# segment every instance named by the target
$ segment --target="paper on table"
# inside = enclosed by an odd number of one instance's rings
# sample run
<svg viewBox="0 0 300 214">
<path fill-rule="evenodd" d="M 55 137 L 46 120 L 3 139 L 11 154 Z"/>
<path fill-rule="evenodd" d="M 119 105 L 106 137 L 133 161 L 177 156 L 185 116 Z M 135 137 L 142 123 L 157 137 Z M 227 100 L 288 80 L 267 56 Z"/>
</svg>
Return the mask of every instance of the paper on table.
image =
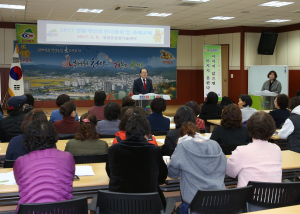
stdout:
<svg viewBox="0 0 300 214">
<path fill-rule="evenodd" d="M 157 139 L 155 140 L 161 143 L 164 144 L 165 140 L 166 139 Z"/>
<path fill-rule="evenodd" d="M 176 128 L 176 125 L 174 124 L 170 124 L 170 128 Z"/>
<path fill-rule="evenodd" d="M 211 135 L 211 133 L 205 133 L 205 138 L 206 140 L 210 139 Z"/>
<path fill-rule="evenodd" d="M 75 166 L 75 175 L 80 176 L 93 176 L 95 175 L 93 171 L 92 166 Z"/>
<path fill-rule="evenodd" d="M 1 173 L 0 176 L 0 184 L 9 185 L 15 185 L 16 183 L 13 171 L 6 173 Z"/>
</svg>

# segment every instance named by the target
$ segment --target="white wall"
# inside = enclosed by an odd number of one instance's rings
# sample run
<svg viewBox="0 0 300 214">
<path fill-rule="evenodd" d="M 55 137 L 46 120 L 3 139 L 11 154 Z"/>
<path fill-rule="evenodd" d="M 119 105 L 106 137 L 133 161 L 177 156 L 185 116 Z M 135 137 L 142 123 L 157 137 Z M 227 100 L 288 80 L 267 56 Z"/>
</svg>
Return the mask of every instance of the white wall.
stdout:
<svg viewBox="0 0 300 214">
<path fill-rule="evenodd" d="M 290 70 L 294 70 L 299 69 L 300 65 L 300 30 L 296 31 L 292 31 L 283 33 L 279 33 L 275 49 L 273 55 L 259 55 L 257 52 L 257 48 L 259 43 L 260 37 L 260 33 L 245 33 L 245 67 L 252 65 L 288 65 Z"/>
<path fill-rule="evenodd" d="M 5 29 L 1 28 L 0 31 L 0 66 L 3 67 L 9 67 L 12 61 L 13 51 L 14 50 L 13 41 L 16 40 L 16 33 L 15 29 Z"/>
<path fill-rule="evenodd" d="M 177 65 L 178 69 L 203 69 L 203 45 L 210 45 L 229 44 L 229 64 L 230 70 L 236 70 L 240 69 L 240 33 L 230 33 L 228 34 L 222 34 L 199 36 L 178 36 L 177 58 L 178 56 Z"/>
</svg>

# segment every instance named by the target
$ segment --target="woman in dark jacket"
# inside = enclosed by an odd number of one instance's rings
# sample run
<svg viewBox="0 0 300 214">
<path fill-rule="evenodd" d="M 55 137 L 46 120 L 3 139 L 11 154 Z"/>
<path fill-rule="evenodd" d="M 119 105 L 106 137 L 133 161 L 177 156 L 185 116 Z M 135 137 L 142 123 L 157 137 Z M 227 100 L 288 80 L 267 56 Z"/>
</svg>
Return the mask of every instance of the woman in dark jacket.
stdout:
<svg viewBox="0 0 300 214">
<path fill-rule="evenodd" d="M 275 106 L 277 109 L 270 112 L 269 113 L 273 118 L 276 124 L 276 126 L 278 129 L 281 128 L 281 127 L 289 116 L 290 116 L 290 111 L 287 109 L 289 104 L 289 99 L 287 95 L 283 94 L 278 94 L 274 102 Z"/>
<path fill-rule="evenodd" d="M 14 137 L 22 134 L 21 125 L 26 114 L 24 110 L 24 105 L 27 99 L 28 98 L 25 95 L 21 96 L 16 96 L 9 98 L 7 104 L 8 104 L 8 108 L 7 113 L 10 115 L 2 119 L 0 129 L 0 138 L 1 142 L 8 142 Z"/>
<path fill-rule="evenodd" d="M 222 106 L 218 104 L 218 95 L 214 92 L 209 92 L 206 99 L 201 108 L 200 119 L 202 115 L 205 116 L 217 116 L 221 115 L 222 111 Z"/>
<path fill-rule="evenodd" d="M 165 162 L 163 161 L 159 147 L 156 146 L 148 142 L 148 137 L 151 131 L 149 122 L 146 118 L 139 115 L 133 115 L 128 121 L 126 127 L 126 133 L 127 139 L 111 146 L 108 151 L 108 159 L 106 165 L 106 169 L 107 173 L 110 178 L 109 186 L 109 190 L 114 192 L 131 193 L 143 193 L 158 192 L 165 208 L 166 204 L 165 198 L 159 187 L 160 184 L 163 184 L 167 176 L 168 171 Z"/>
<path fill-rule="evenodd" d="M 235 104 L 231 104 L 227 106 L 226 106 L 222 114 L 221 126 L 216 126 L 213 131 L 211 136 L 210 139 L 213 140 L 217 141 L 220 145 L 247 145 L 250 141 L 250 137 L 248 133 L 246 126 L 242 126 L 242 115 L 241 111 L 237 105 Z"/>
<path fill-rule="evenodd" d="M 174 117 L 174 121 L 177 129 L 171 130 L 167 133 L 165 141 L 163 146 L 162 147 L 162 155 L 165 156 L 171 156 L 176 148 L 177 140 L 179 137 L 179 133 L 181 125 L 185 122 L 191 121 L 190 122 L 196 123 L 196 120 L 194 112 L 190 107 L 186 106 L 181 106 L 183 107 L 179 107 Z"/>
</svg>

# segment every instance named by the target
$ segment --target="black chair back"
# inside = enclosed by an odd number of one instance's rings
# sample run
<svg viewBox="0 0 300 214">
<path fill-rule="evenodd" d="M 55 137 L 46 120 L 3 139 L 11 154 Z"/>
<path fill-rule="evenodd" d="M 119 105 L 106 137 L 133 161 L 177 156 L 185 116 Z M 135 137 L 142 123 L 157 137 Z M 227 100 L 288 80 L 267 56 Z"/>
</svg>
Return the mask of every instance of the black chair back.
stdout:
<svg viewBox="0 0 300 214">
<path fill-rule="evenodd" d="M 98 193 L 96 213 L 107 214 L 120 214 L 127 213 L 136 214 L 140 213 L 155 214 L 165 214 L 164 209 L 160 198 L 158 193 L 121 193 L 106 191 L 99 191 Z"/>
<path fill-rule="evenodd" d="M 59 134 L 59 140 L 75 139 L 73 138 L 75 138 L 75 134 Z"/>
<path fill-rule="evenodd" d="M 13 168 L 15 161 L 16 160 L 6 160 L 5 159 L 3 168 Z"/>
<path fill-rule="evenodd" d="M 201 129 L 199 130 L 201 134 L 205 134 L 205 132 L 206 134 L 205 129 Z"/>
<path fill-rule="evenodd" d="M 247 187 L 222 190 L 212 190 L 204 191 L 198 190 L 189 207 L 189 214 L 212 214 L 210 213 L 229 214 L 242 213 L 247 212 L 247 208 L 246 203 L 249 199 L 250 193 L 252 186 L 247 186 Z"/>
<path fill-rule="evenodd" d="M 49 213 L 53 213 L 74 214 L 88 214 L 88 207 L 87 198 L 86 197 L 64 201 L 59 202 L 47 203 L 41 203 L 25 204 L 21 204 L 17 213 L 18 214 L 29 214 L 44 213 L 44 214 Z"/>
<path fill-rule="evenodd" d="M 103 154 L 99 155 L 79 155 L 73 156 L 76 164 L 80 164 L 95 163 L 102 163 L 107 161 L 108 155 L 109 154 Z"/>
<path fill-rule="evenodd" d="M 297 205 L 300 204 L 300 182 L 282 183 L 276 183 L 256 182 L 251 181 L 247 184 L 252 186 L 252 188 L 249 203 L 248 201 L 249 212 L 269 209 L 287 206 Z"/>
<path fill-rule="evenodd" d="M 225 155 L 231 155 L 232 153 L 232 151 L 234 151 L 238 145 L 220 145 L 220 146 L 222 150 Z"/>
<path fill-rule="evenodd" d="M 117 136 L 113 135 L 101 135 L 100 133 L 100 138 L 115 138 Z"/>
<path fill-rule="evenodd" d="M 169 132 L 167 131 L 154 131 L 150 133 L 153 135 L 156 136 L 164 136 Z"/>
</svg>

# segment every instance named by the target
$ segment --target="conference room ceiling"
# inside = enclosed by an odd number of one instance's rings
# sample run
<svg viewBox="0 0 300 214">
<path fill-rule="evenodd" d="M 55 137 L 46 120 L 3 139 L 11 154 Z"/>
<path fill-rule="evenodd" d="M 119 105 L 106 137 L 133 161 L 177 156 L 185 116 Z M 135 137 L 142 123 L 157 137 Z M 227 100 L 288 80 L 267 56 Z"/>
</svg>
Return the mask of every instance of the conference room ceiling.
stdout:
<svg viewBox="0 0 300 214">
<path fill-rule="evenodd" d="M 300 0 L 283 0 L 296 2 L 293 4 L 277 8 L 273 7 L 257 6 L 271 0 L 211 0 L 205 3 L 179 5 L 183 2 L 179 0 L 0 0 L 0 4 L 25 5 L 25 10 L 11 9 L 0 9 L 0 21 L 7 22 L 35 22 L 38 20 L 50 20 L 71 21 L 86 22 L 109 23 L 135 24 L 156 25 L 170 25 L 172 29 L 177 29 L 196 30 L 203 29 L 224 28 L 238 26 L 252 26 L 275 27 L 293 24 L 300 22 Z M 80 13 L 76 11 L 80 8 L 97 9 L 104 9 L 100 14 L 93 13 Z M 174 13 L 170 16 L 166 17 L 152 17 L 146 16 L 149 12 L 166 13 Z M 215 16 L 227 16 L 235 18 L 226 21 L 208 19 Z M 264 22 L 272 19 L 291 19 L 291 21 L 280 23 L 272 23 Z M 149 7 L 144 9 L 134 8 L 129 9 L 128 6 Z M 116 6 L 121 8 L 115 11 Z"/>
</svg>

